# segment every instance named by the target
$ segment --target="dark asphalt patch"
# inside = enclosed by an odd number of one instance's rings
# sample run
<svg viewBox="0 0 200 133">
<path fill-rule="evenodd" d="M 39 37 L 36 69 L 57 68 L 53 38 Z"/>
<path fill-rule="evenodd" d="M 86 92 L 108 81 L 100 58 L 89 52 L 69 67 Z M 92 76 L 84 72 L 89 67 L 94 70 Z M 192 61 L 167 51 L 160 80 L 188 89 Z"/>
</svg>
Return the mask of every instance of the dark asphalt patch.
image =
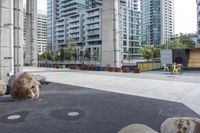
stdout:
<svg viewBox="0 0 200 133">
<path fill-rule="evenodd" d="M 15 112 L 31 111 L 23 120 L 15 124 L 7 123 L 3 120 L 0 121 L 0 133 L 13 133 L 13 131 L 16 133 L 117 133 L 119 130 L 128 125 L 137 123 L 146 125 L 158 131 L 160 130 L 160 126 L 163 121 L 170 117 L 174 117 L 178 116 L 183 117 L 196 117 L 200 118 L 200 116 L 187 107 L 183 104 L 179 103 L 147 98 L 135 96 L 103 91 L 68 85 L 52 83 L 41 87 L 41 96 L 42 100 L 28 100 L 17 102 L 10 102 L 10 98 L 0 97 L 0 118 L 14 114 L 16 114 Z M 78 112 L 79 115 L 72 117 L 67 114 L 70 112 Z"/>
</svg>

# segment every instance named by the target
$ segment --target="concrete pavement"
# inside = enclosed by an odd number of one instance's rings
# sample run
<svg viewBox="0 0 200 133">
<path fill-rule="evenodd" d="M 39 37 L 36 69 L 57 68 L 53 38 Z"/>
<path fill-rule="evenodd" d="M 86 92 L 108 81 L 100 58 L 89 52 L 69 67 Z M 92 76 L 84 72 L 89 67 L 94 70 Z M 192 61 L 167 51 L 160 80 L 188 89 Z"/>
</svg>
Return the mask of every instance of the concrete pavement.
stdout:
<svg viewBox="0 0 200 133">
<path fill-rule="evenodd" d="M 52 83 L 41 87 L 41 91 L 40 100 L 29 100 L 14 102 L 11 100 L 10 96 L 6 96 L 0 97 L 0 133 L 70 133 L 117 133 L 119 130 L 128 125 L 137 123 L 144 124 L 159 132 L 161 123 L 170 117 L 178 117 L 176 116 L 185 117 L 196 117 L 200 118 L 200 116 L 195 113 L 183 104 L 179 103 L 147 98 L 110 92 L 62 84 Z M 11 119 L 16 118 L 18 119 Z"/>
<path fill-rule="evenodd" d="M 126 74 L 120 73 L 98 72 L 71 71 L 67 69 L 62 70 L 43 68 L 35 68 L 29 67 L 24 69 L 24 71 L 31 72 L 36 74 L 40 74 L 46 76 L 48 81 L 59 83 L 72 85 L 84 87 L 100 90 L 115 92 L 119 93 L 132 95 L 145 97 L 176 102 L 182 103 L 184 104 L 197 113 L 200 114 L 200 85 L 198 81 L 200 81 L 200 76 L 183 76 L 185 75 L 179 76 L 162 75 L 154 74 Z"/>
</svg>

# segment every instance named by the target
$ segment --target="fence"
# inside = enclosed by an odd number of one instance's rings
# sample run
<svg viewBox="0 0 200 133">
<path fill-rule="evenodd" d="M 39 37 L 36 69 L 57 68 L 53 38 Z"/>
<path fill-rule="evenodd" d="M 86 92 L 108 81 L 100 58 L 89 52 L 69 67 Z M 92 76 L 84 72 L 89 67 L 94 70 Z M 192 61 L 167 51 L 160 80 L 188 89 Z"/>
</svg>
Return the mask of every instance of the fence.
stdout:
<svg viewBox="0 0 200 133">
<path fill-rule="evenodd" d="M 140 72 L 148 71 L 157 70 L 161 69 L 162 67 L 161 68 L 161 63 L 158 61 L 150 61 L 148 62 L 138 62 L 137 65 L 138 69 L 139 67 Z"/>
</svg>

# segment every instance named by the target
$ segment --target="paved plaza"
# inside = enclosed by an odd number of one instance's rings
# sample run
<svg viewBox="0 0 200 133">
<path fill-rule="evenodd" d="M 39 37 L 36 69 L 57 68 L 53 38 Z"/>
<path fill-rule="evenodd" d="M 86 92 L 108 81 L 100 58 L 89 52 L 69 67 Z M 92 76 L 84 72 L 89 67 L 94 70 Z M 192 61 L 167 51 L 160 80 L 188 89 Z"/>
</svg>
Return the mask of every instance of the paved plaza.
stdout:
<svg viewBox="0 0 200 133">
<path fill-rule="evenodd" d="M 122 128 L 130 124 L 137 123 L 144 124 L 158 131 L 160 130 L 160 126 L 163 121 L 170 117 L 182 116 L 199 117 L 200 116 L 181 103 L 172 102 L 141 97 L 98 90 L 62 84 L 55 83 L 51 83 L 46 85 L 41 88 L 41 95 L 39 100 L 28 101 L 13 102 L 9 96 L 0 97 L 0 132 L 5 133 L 13 133 L 13 131 L 16 133 L 116 133 Z M 22 116 L 18 119 L 8 120 L 8 117 L 15 116 L 13 115 Z"/>
<path fill-rule="evenodd" d="M 25 71 L 46 76 L 49 83 L 43 86 L 42 85 L 40 99 L 38 100 L 30 100 L 15 102 L 13 102 L 10 96 L 6 96 L 0 97 L 0 128 L 2 133 L 24 133 L 58 133 L 117 133 L 122 128 L 130 124 L 138 123 L 146 125 L 159 132 L 161 123 L 170 117 L 196 117 L 200 118 L 200 97 L 200 88 L 198 83 L 199 77 L 197 76 L 195 81 L 191 82 L 190 76 L 191 75 L 181 75 L 171 76 L 165 73 L 159 73 L 161 72 L 135 74 L 131 73 L 126 74 L 122 73 L 98 72 L 81 71 L 77 70 L 73 71 L 66 69 L 61 69 L 37 68 L 27 67 Z M 13 119 L 13 117 L 20 117 L 17 119 Z"/>
<path fill-rule="evenodd" d="M 58 83 L 77 86 L 85 87 L 100 90 L 115 92 L 119 93 L 145 97 L 182 103 L 184 104 L 197 113 L 200 114 L 200 72 L 191 72 L 191 74 L 188 72 L 182 75 L 171 75 L 167 72 L 150 72 L 138 74 L 130 73 L 123 73 L 101 72 L 93 72 L 76 70 L 72 71 L 67 69 L 63 69 L 39 68 L 35 68 L 29 67 L 24 69 L 25 71 L 46 76 L 48 81 Z"/>
</svg>

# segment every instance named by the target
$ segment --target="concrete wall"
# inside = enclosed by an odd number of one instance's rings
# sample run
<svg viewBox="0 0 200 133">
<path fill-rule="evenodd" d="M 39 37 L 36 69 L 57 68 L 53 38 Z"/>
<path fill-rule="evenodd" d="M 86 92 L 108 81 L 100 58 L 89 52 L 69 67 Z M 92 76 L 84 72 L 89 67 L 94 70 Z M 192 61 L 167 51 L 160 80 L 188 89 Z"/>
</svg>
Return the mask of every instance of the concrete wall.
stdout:
<svg viewBox="0 0 200 133">
<path fill-rule="evenodd" d="M 15 73 L 21 72 L 23 68 L 24 61 L 23 54 L 24 50 L 23 52 L 23 40 L 24 42 L 23 35 L 23 28 L 24 30 L 23 23 L 23 0 L 13 0 L 14 2 L 14 17 L 15 15 L 14 20 L 14 69 Z"/>
<path fill-rule="evenodd" d="M 9 1 L 7 0 L 1 0 L 0 2 L 0 6 L 6 8 L 0 8 L 0 22 L 1 26 L 0 33 L 0 77 L 3 81 L 7 81 L 8 77 L 7 78 L 7 73 L 9 73 L 9 59 L 6 59 L 6 57 L 9 57 L 9 29 L 7 25 L 8 25 L 9 21 L 9 8 L 8 10 L 9 5 Z"/>
<path fill-rule="evenodd" d="M 37 58 L 37 0 L 26 0 L 26 38 L 25 55 L 25 64 L 28 65 L 37 66 L 38 59 Z"/>
<path fill-rule="evenodd" d="M 11 35 L 9 28 L 10 27 L 9 14 L 10 12 L 8 8 L 10 4 L 10 1 L 8 0 L 1 0 L 0 3 L 0 26 L 1 24 L 0 33 L 0 79 L 1 79 L 6 82 L 8 80 L 8 76 L 6 75 L 11 72 L 10 68 L 10 61 L 14 59 L 14 72 L 16 73 L 22 71 L 23 65 L 23 50 L 22 52 L 23 46 L 22 48 L 23 44 L 23 0 L 13 0 L 14 7 L 13 14 L 14 15 L 13 17 L 14 25 L 13 30 L 14 30 L 12 34 L 14 35 L 14 57 L 11 57 L 10 52 L 10 33 Z"/>
<path fill-rule="evenodd" d="M 119 30 L 119 0 L 103 0 L 102 26 L 102 59 L 101 66 L 103 67 L 108 66 L 113 67 L 117 67 L 117 68 L 121 67 L 120 50 L 120 40 L 119 35 L 120 37 Z"/>
</svg>

